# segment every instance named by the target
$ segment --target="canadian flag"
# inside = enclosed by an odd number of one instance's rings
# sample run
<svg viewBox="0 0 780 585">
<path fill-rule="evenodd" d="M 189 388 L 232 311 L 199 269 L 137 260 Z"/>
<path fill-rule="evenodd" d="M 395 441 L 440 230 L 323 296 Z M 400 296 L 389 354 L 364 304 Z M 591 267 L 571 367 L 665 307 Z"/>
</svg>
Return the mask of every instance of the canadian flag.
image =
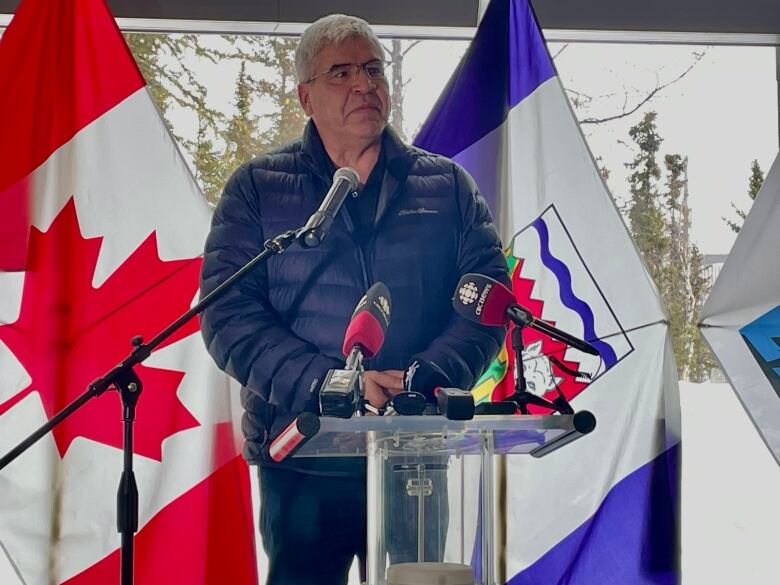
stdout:
<svg viewBox="0 0 780 585">
<path fill-rule="evenodd" d="M 145 83 L 113 19 L 102 0 L 23 0 L 0 42 L 0 264 L 0 380 L 0 455 L 4 454 L 84 391 L 89 383 L 123 359 L 131 351 L 130 338 L 139 334 L 148 340 L 190 307 L 197 295 L 200 255 L 211 216 L 207 205 L 157 111 Z M 248 473 L 241 456 L 231 384 L 207 356 L 194 318 L 136 369 L 145 386 L 137 408 L 134 453 L 139 493 L 139 531 L 135 540 L 135 584 L 253 584 L 257 582 Z M 116 526 L 116 493 L 122 466 L 122 425 L 120 397 L 112 390 L 91 401 L 0 472 L 0 547 L 26 585 L 119 583 L 119 537 Z"/>
</svg>

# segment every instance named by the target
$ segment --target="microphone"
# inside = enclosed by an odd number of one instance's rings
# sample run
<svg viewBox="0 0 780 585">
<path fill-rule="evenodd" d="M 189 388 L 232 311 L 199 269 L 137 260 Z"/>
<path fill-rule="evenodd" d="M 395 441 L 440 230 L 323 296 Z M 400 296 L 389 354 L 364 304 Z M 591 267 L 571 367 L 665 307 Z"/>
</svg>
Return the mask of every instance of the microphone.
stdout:
<svg viewBox="0 0 780 585">
<path fill-rule="evenodd" d="M 456 388 L 440 388 L 435 391 L 439 413 L 451 420 L 469 420 L 473 418 L 475 414 L 474 396 L 469 391 Z"/>
<path fill-rule="evenodd" d="M 424 396 L 417 392 L 413 392 L 403 391 L 393 397 L 389 404 L 390 410 L 389 414 L 393 414 L 409 416 L 422 415 L 426 408 L 427 402 Z"/>
<path fill-rule="evenodd" d="M 272 460 L 278 463 L 291 455 L 301 447 L 310 439 L 317 434 L 320 428 L 320 421 L 318 417 L 312 413 L 308 412 L 303 412 L 294 419 L 271 443 L 268 448 L 268 454 Z"/>
<path fill-rule="evenodd" d="M 341 206 L 349 193 L 355 191 L 359 184 L 359 175 L 354 169 L 346 167 L 335 170 L 333 182 L 319 208 L 309 219 L 306 224 L 297 235 L 299 243 L 305 248 L 312 248 L 320 245 L 329 231 Z"/>
<path fill-rule="evenodd" d="M 367 292 L 358 303 L 345 333 L 342 351 L 345 356 L 353 356 L 356 352 L 360 353 L 362 358 L 370 358 L 376 355 L 381 348 L 389 323 L 391 307 L 391 299 L 389 291 L 383 283 L 377 281 Z"/>
<path fill-rule="evenodd" d="M 530 327 L 585 353 L 598 356 L 599 352 L 594 346 L 567 333 L 534 316 L 528 309 L 517 304 L 512 291 L 501 283 L 484 275 L 472 273 L 463 276 L 458 283 L 453 302 L 453 306 L 457 313 L 468 320 L 489 326 L 504 325 L 511 321 L 518 325 Z"/>
<path fill-rule="evenodd" d="M 342 351 L 346 358 L 345 368 L 329 370 L 320 391 L 320 408 L 323 416 L 331 416 L 343 418 L 350 418 L 358 408 L 363 393 L 361 376 L 363 369 L 363 359 L 375 356 L 382 347 L 389 322 L 391 306 L 391 297 L 387 288 L 382 282 L 377 282 L 367 292 L 358 303 L 345 333 Z"/>
</svg>

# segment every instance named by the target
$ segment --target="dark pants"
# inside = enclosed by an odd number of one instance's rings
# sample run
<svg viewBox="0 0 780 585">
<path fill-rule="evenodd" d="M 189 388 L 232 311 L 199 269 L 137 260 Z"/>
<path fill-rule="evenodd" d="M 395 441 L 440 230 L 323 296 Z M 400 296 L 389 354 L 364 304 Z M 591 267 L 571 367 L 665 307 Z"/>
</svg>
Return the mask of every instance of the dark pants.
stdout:
<svg viewBox="0 0 780 585">
<path fill-rule="evenodd" d="M 366 483 L 364 478 L 336 478 L 315 476 L 286 470 L 259 467 L 260 493 L 261 502 L 259 526 L 264 548 L 269 558 L 269 572 L 266 585 L 347 585 L 350 566 L 356 554 L 361 560 L 361 580 L 365 580 L 366 534 Z"/>
</svg>

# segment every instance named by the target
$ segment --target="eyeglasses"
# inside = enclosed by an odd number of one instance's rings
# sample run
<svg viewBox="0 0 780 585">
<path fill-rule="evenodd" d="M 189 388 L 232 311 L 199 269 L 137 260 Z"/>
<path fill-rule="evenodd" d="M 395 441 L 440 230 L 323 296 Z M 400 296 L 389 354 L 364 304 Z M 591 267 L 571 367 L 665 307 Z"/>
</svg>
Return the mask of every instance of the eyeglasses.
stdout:
<svg viewBox="0 0 780 585">
<path fill-rule="evenodd" d="M 389 62 L 378 60 L 374 60 L 361 64 L 341 64 L 332 66 L 329 70 L 315 75 L 309 79 L 308 84 L 319 77 L 325 77 L 328 83 L 335 85 L 343 85 L 356 79 L 360 71 L 364 71 L 369 80 L 383 80 L 386 78 L 385 73 L 385 69 Z"/>
</svg>

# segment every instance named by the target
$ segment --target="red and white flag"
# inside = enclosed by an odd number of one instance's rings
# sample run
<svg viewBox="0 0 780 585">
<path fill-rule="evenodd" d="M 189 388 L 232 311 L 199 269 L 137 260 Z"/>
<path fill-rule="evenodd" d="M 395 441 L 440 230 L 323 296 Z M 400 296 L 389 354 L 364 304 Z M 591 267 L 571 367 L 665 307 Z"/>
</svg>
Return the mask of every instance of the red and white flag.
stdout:
<svg viewBox="0 0 780 585">
<path fill-rule="evenodd" d="M 90 382 L 124 358 L 131 351 L 130 339 L 137 334 L 148 340 L 190 307 L 197 295 L 200 255 L 210 219 L 209 209 L 174 142 L 161 120 L 145 83 L 103 0 L 23 0 L 0 42 L 0 315 L 0 454 L 4 454 L 84 391 Z M 139 530 L 135 542 L 135 583 L 141 585 L 166 583 L 254 585 L 257 581 L 248 475 L 241 453 L 231 384 L 207 356 L 195 318 L 136 369 L 144 384 L 135 427 L 135 469 L 139 490 Z M 112 391 L 92 400 L 0 473 L 0 547 L 26 584 L 102 585 L 119 582 L 119 538 L 116 527 L 116 492 L 122 465 L 122 426 L 120 397 Z"/>
</svg>

